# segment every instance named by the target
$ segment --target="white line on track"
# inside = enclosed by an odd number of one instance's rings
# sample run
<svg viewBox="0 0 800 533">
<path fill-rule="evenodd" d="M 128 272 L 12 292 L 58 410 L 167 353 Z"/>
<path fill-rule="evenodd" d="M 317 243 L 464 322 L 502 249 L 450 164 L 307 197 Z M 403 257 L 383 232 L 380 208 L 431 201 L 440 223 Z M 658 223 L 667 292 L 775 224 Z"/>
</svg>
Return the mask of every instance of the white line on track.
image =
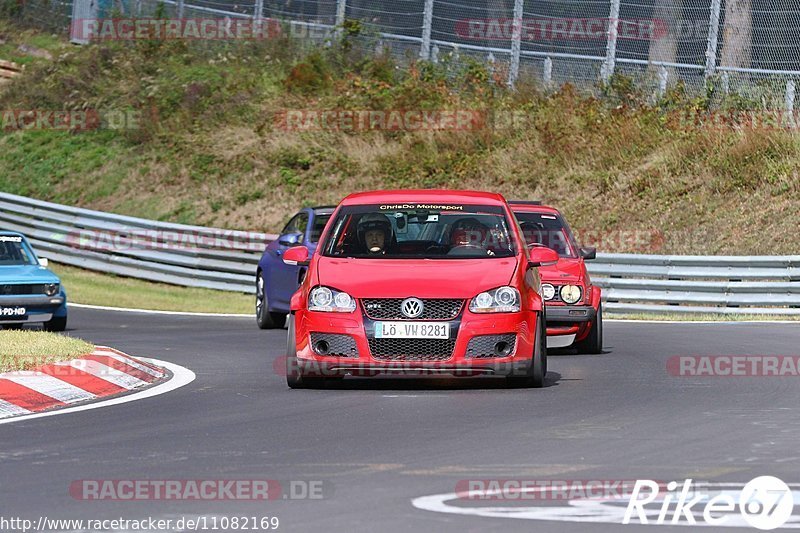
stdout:
<svg viewBox="0 0 800 533">
<path fill-rule="evenodd" d="M 196 379 L 195 373 L 189 369 L 172 363 L 149 358 L 138 358 L 142 360 L 167 369 L 173 374 L 172 378 L 168 381 L 142 391 L 106 400 L 83 405 L 4 419 L 0 420 L 0 425 L 39 418 L 89 410 L 121 404 L 156 396 L 167 393 L 187 385 Z"/>
<path fill-rule="evenodd" d="M 149 314 L 168 315 L 187 316 L 210 317 L 246 318 L 251 319 L 255 319 L 255 314 L 237 314 L 215 313 L 202 313 L 190 312 L 168 311 L 140 309 L 102 306 L 74 303 L 69 303 L 68 306 L 70 307 L 95 310 L 99 310 L 123 312 Z"/>
<path fill-rule="evenodd" d="M 101 306 L 87 304 L 69 303 L 70 307 L 95 310 L 100 310 L 132 313 L 166 315 L 207 317 L 238 318 L 255 319 L 255 314 L 215 313 L 205 313 L 174 311 L 167 311 Z M 800 321 L 774 320 L 721 321 L 659 320 L 615 319 L 606 317 L 603 322 L 662 324 L 800 324 Z"/>
</svg>

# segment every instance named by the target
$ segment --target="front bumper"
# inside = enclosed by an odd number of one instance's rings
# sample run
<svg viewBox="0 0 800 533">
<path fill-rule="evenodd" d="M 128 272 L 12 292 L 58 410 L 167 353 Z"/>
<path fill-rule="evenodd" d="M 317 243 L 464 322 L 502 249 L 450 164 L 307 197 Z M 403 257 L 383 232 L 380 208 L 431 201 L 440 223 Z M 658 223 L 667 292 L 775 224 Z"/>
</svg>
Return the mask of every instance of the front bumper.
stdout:
<svg viewBox="0 0 800 533">
<path fill-rule="evenodd" d="M 446 353 L 439 352 L 427 357 L 415 348 L 414 355 L 409 357 L 402 355 L 402 348 L 381 352 L 385 345 L 379 347 L 375 340 L 375 322 L 363 316 L 359 311 L 347 315 L 302 311 L 295 312 L 296 355 L 303 374 L 325 376 L 395 374 L 446 374 L 460 376 L 493 375 L 498 376 L 516 375 L 527 370 L 530 364 L 539 328 L 537 314 L 532 312 L 504 313 L 488 316 L 473 314 L 465 310 L 455 320 L 442 322 L 450 325 L 451 347 Z M 317 340 L 322 335 L 348 336 L 353 340 L 342 343 L 346 355 L 320 355 L 316 346 L 312 341 L 312 333 Z M 476 353 L 474 339 L 509 339 L 513 339 L 514 347 L 505 355 Z M 400 344 L 407 339 L 398 339 Z"/>
<path fill-rule="evenodd" d="M 563 306 L 547 306 L 547 322 L 548 326 L 553 325 L 560 326 L 579 323 L 593 322 L 596 316 L 597 312 L 595 308 L 591 306 Z"/>
<path fill-rule="evenodd" d="M 30 296 L 0 296 L 0 325 L 9 324 L 16 324 L 39 323 L 50 321 L 55 316 L 60 316 L 64 314 L 66 306 L 66 298 L 61 295 L 56 295 L 51 297 L 43 295 L 34 295 Z M 23 314 L 4 314 L 2 310 L 12 310 L 17 311 L 24 310 Z"/>
</svg>

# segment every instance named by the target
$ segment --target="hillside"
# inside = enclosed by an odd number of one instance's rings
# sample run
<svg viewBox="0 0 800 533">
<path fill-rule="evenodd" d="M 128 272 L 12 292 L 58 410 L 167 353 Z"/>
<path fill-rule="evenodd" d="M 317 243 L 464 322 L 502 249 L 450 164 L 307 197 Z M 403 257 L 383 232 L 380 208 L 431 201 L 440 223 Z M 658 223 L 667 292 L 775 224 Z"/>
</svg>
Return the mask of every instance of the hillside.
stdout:
<svg viewBox="0 0 800 533">
<path fill-rule="evenodd" d="M 750 127 L 707 120 L 714 97 L 691 99 L 677 86 L 655 105 L 634 90 L 628 80 L 617 77 L 598 99 L 568 86 L 554 93 L 524 83 L 511 93 L 479 65 L 456 69 L 446 60 L 436 65 L 404 62 L 402 67 L 388 56 L 364 57 L 349 36 L 329 48 L 303 47 L 287 38 L 234 44 L 141 41 L 74 47 L 57 38 L 0 24 L 5 43 L 0 49 L 0 59 L 21 60 L 18 45 L 32 42 L 51 51 L 53 60 L 24 58 L 26 72 L 0 92 L 0 110 L 90 109 L 134 112 L 139 121 L 136 129 L 82 131 L 6 131 L 0 134 L 0 190 L 63 203 L 164 220 L 275 232 L 300 205 L 335 203 L 349 192 L 378 188 L 445 187 L 497 190 L 510 198 L 538 198 L 562 208 L 579 234 L 605 251 L 717 254 L 797 254 L 796 219 L 800 201 L 800 143 L 795 133 L 775 127 Z M 286 110 L 473 110 L 478 118 L 466 131 L 293 131 L 280 120 Z M 722 112 L 752 107 L 753 102 L 723 102 Z"/>
</svg>

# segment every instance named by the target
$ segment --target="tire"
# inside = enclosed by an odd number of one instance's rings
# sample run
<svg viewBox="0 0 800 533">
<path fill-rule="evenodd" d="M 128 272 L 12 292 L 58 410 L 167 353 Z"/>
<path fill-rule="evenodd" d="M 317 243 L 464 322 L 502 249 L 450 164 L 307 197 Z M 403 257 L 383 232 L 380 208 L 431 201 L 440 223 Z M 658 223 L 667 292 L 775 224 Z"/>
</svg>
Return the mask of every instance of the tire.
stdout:
<svg viewBox="0 0 800 533">
<path fill-rule="evenodd" d="M 49 321 L 43 323 L 43 327 L 44 331 L 53 332 L 62 332 L 66 330 L 67 322 L 67 316 L 62 317 L 54 317 Z"/>
<path fill-rule="evenodd" d="M 508 384 L 513 387 L 520 387 L 541 388 L 545 386 L 547 370 L 547 354 L 545 317 L 543 313 L 539 315 L 539 326 L 536 341 L 537 346 L 534 350 L 531 363 L 528 368 L 526 375 L 513 375 L 506 378 Z"/>
<path fill-rule="evenodd" d="M 596 317 L 589 334 L 585 339 L 576 344 L 576 346 L 578 353 L 585 354 L 601 354 L 603 349 L 603 331 L 602 306 L 598 307 L 598 308 Z"/>
<path fill-rule="evenodd" d="M 257 274 L 256 287 L 256 318 L 257 324 L 260 329 L 278 329 L 284 326 L 287 314 L 283 313 L 277 313 L 269 311 L 268 301 L 265 281 L 261 272 Z"/>
<path fill-rule="evenodd" d="M 292 389 L 301 389 L 321 387 L 324 383 L 324 378 L 320 377 L 309 377 L 303 375 L 302 370 L 299 366 L 299 361 L 296 355 L 295 317 L 289 314 L 287 337 L 287 341 L 286 378 L 288 387 Z"/>
</svg>

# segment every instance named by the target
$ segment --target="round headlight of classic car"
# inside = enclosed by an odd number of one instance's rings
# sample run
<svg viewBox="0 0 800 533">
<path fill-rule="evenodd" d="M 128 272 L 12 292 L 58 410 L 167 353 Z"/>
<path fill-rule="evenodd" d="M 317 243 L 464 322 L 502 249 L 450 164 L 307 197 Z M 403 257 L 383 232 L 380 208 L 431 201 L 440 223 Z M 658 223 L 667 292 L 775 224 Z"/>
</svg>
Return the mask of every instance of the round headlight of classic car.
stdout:
<svg viewBox="0 0 800 533">
<path fill-rule="evenodd" d="M 568 304 L 574 304 L 580 301 L 582 293 L 581 287 L 574 285 L 563 285 L 560 290 L 560 294 L 562 301 Z"/>
<path fill-rule="evenodd" d="M 547 301 L 552 300 L 555 296 L 556 291 L 554 286 L 548 283 L 546 283 L 541 286 L 542 293 L 542 297 Z"/>
<path fill-rule="evenodd" d="M 55 296 L 59 291 L 59 284 L 54 284 L 50 283 L 52 284 L 45 284 L 44 287 L 44 291 L 47 296 Z"/>
</svg>

